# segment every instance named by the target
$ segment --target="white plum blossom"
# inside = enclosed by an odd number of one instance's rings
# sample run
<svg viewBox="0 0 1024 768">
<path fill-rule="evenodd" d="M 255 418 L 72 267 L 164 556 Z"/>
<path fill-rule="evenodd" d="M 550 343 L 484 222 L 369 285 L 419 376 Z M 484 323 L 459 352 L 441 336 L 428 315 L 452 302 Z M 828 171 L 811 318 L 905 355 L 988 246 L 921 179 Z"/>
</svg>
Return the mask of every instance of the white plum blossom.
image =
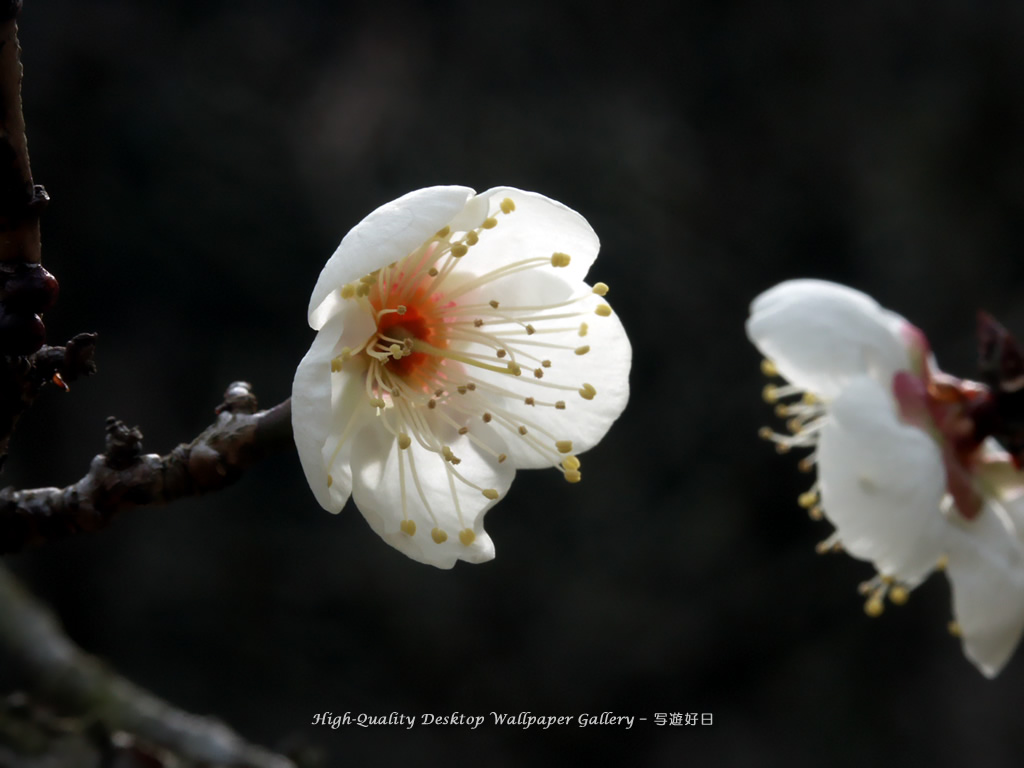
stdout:
<svg viewBox="0 0 1024 768">
<path fill-rule="evenodd" d="M 604 297 L 609 286 L 583 282 L 599 251 L 599 239 L 582 215 L 542 195 L 501 187 L 479 194 L 463 186 L 439 186 L 414 191 L 375 210 L 347 234 L 322 271 L 310 299 L 308 320 L 318 335 L 296 371 L 292 394 L 293 430 L 301 464 L 316 499 L 327 511 L 340 512 L 350 496 L 376 534 L 411 558 L 446 569 L 459 560 L 482 562 L 494 557 L 494 545 L 482 526 L 485 512 L 507 493 L 517 469 L 555 467 L 573 484 L 582 478 L 579 454 L 595 446 L 627 404 L 631 348 L 623 328 Z"/>
<path fill-rule="evenodd" d="M 883 611 L 885 597 L 898 604 L 935 569 L 944 569 L 952 588 L 954 620 L 949 629 L 961 637 L 965 655 L 989 678 L 998 674 L 1012 654 L 1024 629 L 1024 501 L 1024 477 L 1008 454 L 977 425 L 975 417 L 990 398 L 987 387 L 940 373 L 922 331 L 864 294 L 844 286 L 817 280 L 788 280 L 755 298 L 746 327 L 748 336 L 766 358 L 761 368 L 767 375 L 784 377 L 788 384 L 765 386 L 764 397 L 787 422 L 788 434 L 762 430 L 781 452 L 805 446 L 813 451 L 799 463 L 805 472 L 817 467 L 817 481 L 798 501 L 815 518 L 826 517 L 836 529 L 819 547 L 820 552 L 843 550 L 874 565 L 878 575 L 861 586 L 867 613 L 875 617 Z"/>
</svg>

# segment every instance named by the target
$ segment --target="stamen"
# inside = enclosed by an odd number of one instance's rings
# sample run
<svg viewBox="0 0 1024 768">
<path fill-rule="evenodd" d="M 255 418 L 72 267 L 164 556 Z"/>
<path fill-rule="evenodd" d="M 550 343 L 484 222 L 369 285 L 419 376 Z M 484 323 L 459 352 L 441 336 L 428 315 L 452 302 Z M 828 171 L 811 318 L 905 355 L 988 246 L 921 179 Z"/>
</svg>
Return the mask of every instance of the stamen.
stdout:
<svg viewBox="0 0 1024 768">
<path fill-rule="evenodd" d="M 593 287 L 592 292 L 597 295 L 602 297 L 606 295 L 609 290 L 609 286 L 602 282 L 597 282 Z"/>
</svg>

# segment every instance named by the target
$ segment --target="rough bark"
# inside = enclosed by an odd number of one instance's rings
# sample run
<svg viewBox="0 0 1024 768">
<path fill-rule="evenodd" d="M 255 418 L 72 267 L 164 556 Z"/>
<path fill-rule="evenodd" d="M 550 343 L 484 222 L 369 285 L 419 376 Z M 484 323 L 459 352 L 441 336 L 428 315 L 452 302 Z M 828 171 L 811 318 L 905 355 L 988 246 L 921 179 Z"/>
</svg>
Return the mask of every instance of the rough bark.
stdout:
<svg viewBox="0 0 1024 768">
<path fill-rule="evenodd" d="M 189 443 L 182 443 L 165 456 L 141 453 L 142 432 L 111 417 L 107 422 L 106 451 L 92 459 L 89 470 L 79 481 L 64 488 L 45 488 L 22 490 L 7 488 L 0 491 L 0 553 L 11 553 L 38 544 L 95 531 L 107 526 L 117 514 L 138 506 L 166 504 L 183 497 L 199 495 L 224 488 L 237 480 L 250 466 L 271 454 L 293 449 L 290 399 L 264 411 L 257 411 L 257 402 L 247 382 L 235 382 L 228 387 L 214 423 Z"/>
</svg>

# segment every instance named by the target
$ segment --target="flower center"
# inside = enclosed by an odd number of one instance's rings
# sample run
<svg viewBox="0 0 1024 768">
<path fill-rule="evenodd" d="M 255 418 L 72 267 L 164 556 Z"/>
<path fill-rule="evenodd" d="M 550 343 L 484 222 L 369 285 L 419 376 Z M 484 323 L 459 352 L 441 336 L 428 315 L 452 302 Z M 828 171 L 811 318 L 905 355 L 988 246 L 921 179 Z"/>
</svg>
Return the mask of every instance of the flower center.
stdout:
<svg viewBox="0 0 1024 768">
<path fill-rule="evenodd" d="M 422 377 L 428 377 L 437 372 L 421 370 L 434 364 L 434 357 L 416 350 L 416 342 L 423 342 L 439 348 L 446 348 L 449 340 L 444 336 L 442 324 L 436 322 L 428 307 L 413 303 L 400 305 L 385 313 L 381 312 L 379 295 L 375 298 L 371 293 L 370 302 L 377 311 L 377 335 L 371 346 L 383 355 L 380 363 L 403 379 L 410 380 L 418 373 Z M 397 353 L 392 348 L 396 343 L 400 348 Z M 405 307 L 401 313 L 398 307 Z"/>
</svg>

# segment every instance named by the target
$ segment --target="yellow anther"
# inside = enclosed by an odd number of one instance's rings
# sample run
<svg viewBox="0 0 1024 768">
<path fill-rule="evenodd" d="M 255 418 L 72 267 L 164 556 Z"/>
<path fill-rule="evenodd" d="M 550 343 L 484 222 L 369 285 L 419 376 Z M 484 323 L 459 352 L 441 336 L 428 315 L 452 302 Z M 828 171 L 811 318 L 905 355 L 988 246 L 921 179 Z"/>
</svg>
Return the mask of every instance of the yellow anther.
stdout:
<svg viewBox="0 0 1024 768">
<path fill-rule="evenodd" d="M 531 406 L 535 406 L 535 398 L 531 396 L 532 397 L 528 397 L 524 398 L 524 404 Z"/>
<path fill-rule="evenodd" d="M 444 459 L 454 465 L 460 463 L 460 460 L 454 455 L 449 446 L 442 446 L 442 455 Z"/>
<path fill-rule="evenodd" d="M 606 317 L 611 315 L 612 311 L 610 306 L 606 304 L 601 304 L 596 307 L 595 312 L 598 316 Z"/>
<path fill-rule="evenodd" d="M 356 286 L 352 284 L 346 284 L 341 288 L 340 292 L 342 299 L 349 299 L 356 295 Z"/>
<path fill-rule="evenodd" d="M 935 566 L 936 570 L 943 571 L 947 568 L 948 564 L 948 556 L 942 555 L 937 561 Z"/>
<path fill-rule="evenodd" d="M 567 482 L 572 483 L 576 483 L 580 482 L 582 478 L 581 473 L 577 470 L 567 470 L 564 475 Z"/>
<path fill-rule="evenodd" d="M 595 397 L 596 393 L 596 389 L 592 385 L 588 383 L 584 383 L 582 388 L 578 390 L 582 398 L 586 400 L 591 400 Z"/>
<path fill-rule="evenodd" d="M 759 428 L 758 433 L 759 438 L 766 440 L 771 440 L 774 434 L 772 430 L 769 427 L 766 426 Z"/>
<path fill-rule="evenodd" d="M 493 417 L 492 416 L 489 412 L 484 412 L 482 416 L 482 420 L 486 423 L 487 423 L 491 421 Z"/>
<path fill-rule="evenodd" d="M 592 290 L 594 294 L 601 296 L 605 296 L 609 290 L 609 286 L 603 282 L 599 282 L 594 285 Z"/>
<path fill-rule="evenodd" d="M 813 456 L 808 456 L 800 460 L 797 465 L 799 471 L 807 473 L 813 469 L 815 462 Z M 790 446 L 786 445 L 786 450 L 788 450 Z M 785 452 L 784 450 L 779 452 Z"/>
<path fill-rule="evenodd" d="M 777 417 L 781 418 L 785 418 L 789 416 L 791 412 L 789 406 L 780 403 L 776 405 L 774 411 Z"/>
<path fill-rule="evenodd" d="M 327 487 L 330 488 L 333 484 L 333 478 L 331 474 L 328 474 L 327 479 Z"/>
<path fill-rule="evenodd" d="M 521 424 L 518 428 L 518 430 L 519 434 L 524 436 L 529 433 L 528 432 L 527 428 Z"/>
<path fill-rule="evenodd" d="M 864 606 L 864 611 L 869 617 L 874 618 L 881 616 L 884 611 L 884 603 L 880 596 L 876 593 L 867 600 Z"/>
<path fill-rule="evenodd" d="M 370 285 L 365 283 L 360 283 L 355 289 L 357 297 L 364 297 L 369 295 L 370 291 Z"/>
<path fill-rule="evenodd" d="M 448 236 L 451 231 L 450 226 L 445 226 L 437 232 L 435 236 L 439 238 L 444 238 Z"/>
<path fill-rule="evenodd" d="M 789 452 L 791 448 L 789 444 L 783 443 L 776 443 L 775 449 L 778 454 L 785 454 Z"/>
<path fill-rule="evenodd" d="M 459 394 L 463 394 L 464 396 L 468 390 L 468 389 L 467 385 L 459 385 L 456 389 Z"/>
<path fill-rule="evenodd" d="M 948 633 L 955 637 L 962 637 L 962 629 L 958 622 L 954 621 L 950 621 L 947 626 Z"/>
<path fill-rule="evenodd" d="M 888 595 L 891 602 L 897 605 L 903 605 L 909 600 L 909 590 L 901 585 L 894 585 L 889 591 Z"/>
<path fill-rule="evenodd" d="M 503 213 L 508 214 L 515 210 L 515 205 L 514 201 L 510 198 L 507 197 L 502 200 L 500 204 L 500 208 Z"/>
<path fill-rule="evenodd" d="M 370 404 L 374 407 L 380 409 L 385 408 L 386 404 L 383 399 L 378 397 L 374 397 L 369 400 Z"/>
<path fill-rule="evenodd" d="M 452 245 L 450 250 L 453 257 L 460 258 L 468 252 L 468 247 L 464 244 L 459 243 Z"/>
<path fill-rule="evenodd" d="M 502 349 L 498 349 L 496 355 L 499 358 L 504 358 L 507 354 L 506 350 Z"/>
<path fill-rule="evenodd" d="M 459 539 L 463 546 L 467 547 L 474 543 L 476 537 L 474 531 L 468 528 L 466 528 L 459 532 Z"/>
<path fill-rule="evenodd" d="M 465 236 L 465 242 L 470 246 L 476 245 L 479 241 L 479 235 L 474 231 L 469 231 Z"/>
<path fill-rule="evenodd" d="M 498 463 L 502 463 L 507 459 L 507 455 L 502 453 L 503 454 L 499 454 L 498 459 Z"/>
<path fill-rule="evenodd" d="M 813 404 L 818 402 L 818 398 L 810 392 L 805 392 L 802 397 L 803 402 L 806 404 Z"/>
<path fill-rule="evenodd" d="M 496 227 L 498 222 L 496 218 L 492 217 L 488 217 L 483 221 L 482 225 L 481 225 L 483 229 L 490 229 Z"/>
<path fill-rule="evenodd" d="M 584 355 L 590 351 L 590 345 L 582 345 L 584 346 L 577 347 L 574 351 L 576 355 L 580 356 Z"/>
<path fill-rule="evenodd" d="M 367 275 L 362 276 L 359 280 L 360 283 L 367 284 L 371 284 L 376 282 L 378 275 L 380 270 L 377 270 Z"/>
<path fill-rule="evenodd" d="M 807 492 L 800 494 L 798 498 L 798 504 L 805 509 L 810 509 L 815 506 L 818 496 L 816 491 L 808 491 Z"/>
<path fill-rule="evenodd" d="M 427 272 L 429 276 L 434 277 L 436 277 L 439 273 L 439 271 L 434 267 L 430 267 Z"/>
<path fill-rule="evenodd" d="M 497 490 L 488 488 L 483 490 L 482 493 L 487 499 L 492 500 L 496 500 L 499 498 L 499 494 Z"/>
<path fill-rule="evenodd" d="M 401 304 L 396 307 L 396 312 L 400 315 L 404 315 L 407 311 L 407 307 Z"/>
<path fill-rule="evenodd" d="M 331 364 L 331 371 L 336 373 L 342 370 L 342 360 L 341 355 L 332 359 Z"/>
<path fill-rule="evenodd" d="M 538 368 L 534 369 L 534 374 L 535 378 L 539 379 L 543 377 L 544 373 L 542 368 Z"/>
<path fill-rule="evenodd" d="M 527 335 L 532 335 L 536 333 L 536 331 L 535 327 L 531 324 L 526 324 L 525 328 Z"/>
<path fill-rule="evenodd" d="M 572 258 L 567 254 L 559 252 L 554 252 L 551 257 L 551 264 L 555 267 L 564 267 L 568 266 Z"/>
<path fill-rule="evenodd" d="M 484 320 L 480 318 L 476 318 L 473 323 L 474 327 L 478 328 L 483 326 L 484 324 Z"/>
<path fill-rule="evenodd" d="M 547 368 L 551 367 L 552 364 L 550 360 L 546 359 L 541 361 L 541 365 L 543 368 Z"/>
<path fill-rule="evenodd" d="M 762 394 L 763 400 L 768 403 L 775 403 L 778 399 L 778 390 L 776 386 L 772 384 L 768 384 L 763 387 Z"/>
<path fill-rule="evenodd" d="M 492 308 L 497 309 L 499 306 L 499 302 L 496 300 L 491 300 L 490 299 L 489 304 Z"/>
<path fill-rule="evenodd" d="M 819 506 L 813 506 L 808 510 L 808 514 L 811 519 L 817 521 L 821 520 L 823 517 L 823 509 Z"/>
<path fill-rule="evenodd" d="M 408 434 L 404 433 L 400 433 L 397 439 L 398 445 L 400 449 L 404 450 L 409 448 L 412 442 L 411 438 Z"/>
<path fill-rule="evenodd" d="M 513 374 L 511 375 L 520 376 L 522 372 L 521 366 L 517 363 L 513 362 L 509 362 L 507 366 L 507 372 Z"/>
<path fill-rule="evenodd" d="M 786 425 L 788 430 L 792 433 L 795 434 L 800 432 L 803 426 L 803 422 L 798 418 L 795 417 L 789 420 L 788 420 Z"/>
<path fill-rule="evenodd" d="M 584 337 L 587 335 L 589 328 L 588 323 L 584 322 L 579 325 L 578 334 L 580 337 Z"/>
<path fill-rule="evenodd" d="M 576 456 L 571 455 L 564 458 L 561 463 L 563 469 L 568 471 L 577 470 L 580 468 L 581 464 L 579 460 Z"/>
<path fill-rule="evenodd" d="M 437 404 L 436 400 L 432 399 L 428 401 L 427 405 L 428 409 L 436 409 L 437 405 Z"/>
<path fill-rule="evenodd" d="M 401 521 L 400 526 L 400 530 L 405 534 L 409 536 L 413 536 L 416 531 L 416 523 L 412 520 L 406 519 Z"/>
<path fill-rule="evenodd" d="M 566 454 L 571 452 L 573 448 L 573 444 L 571 440 L 559 440 L 555 442 L 556 449 L 561 453 Z"/>
<path fill-rule="evenodd" d="M 403 347 L 398 344 L 392 344 L 389 348 L 390 353 L 395 360 L 400 359 L 403 355 Z"/>
<path fill-rule="evenodd" d="M 466 384 L 466 389 L 470 391 L 475 391 L 476 389 L 476 385 L 474 382 L 470 382 Z"/>
<path fill-rule="evenodd" d="M 464 435 L 468 433 L 470 428 L 466 426 L 462 426 L 464 427 L 459 428 L 458 433 L 460 435 Z"/>
<path fill-rule="evenodd" d="M 555 405 L 554 407 L 559 410 L 564 410 L 566 407 L 565 401 L 556 401 Z"/>
<path fill-rule="evenodd" d="M 766 358 L 761 360 L 760 368 L 763 375 L 768 376 L 778 376 L 778 371 L 774 363 Z"/>
<path fill-rule="evenodd" d="M 436 544 L 441 544 L 447 541 L 448 536 L 446 532 L 436 526 L 431 532 L 431 537 Z"/>
</svg>

